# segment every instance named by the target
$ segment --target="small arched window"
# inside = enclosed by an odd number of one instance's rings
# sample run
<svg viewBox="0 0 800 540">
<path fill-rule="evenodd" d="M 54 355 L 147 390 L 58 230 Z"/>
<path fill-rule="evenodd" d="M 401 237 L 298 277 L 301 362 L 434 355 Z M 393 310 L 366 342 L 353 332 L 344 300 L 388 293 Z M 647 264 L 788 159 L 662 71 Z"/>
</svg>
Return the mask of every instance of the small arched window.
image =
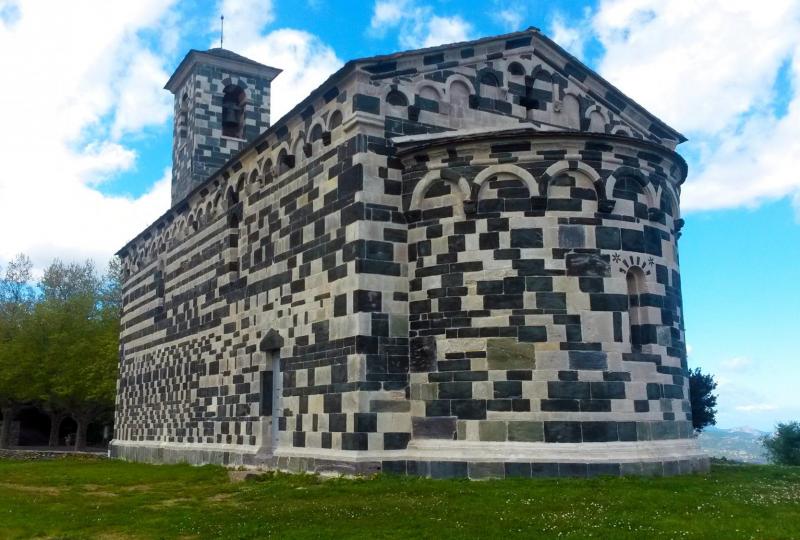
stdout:
<svg viewBox="0 0 800 540">
<path fill-rule="evenodd" d="M 155 310 L 154 317 L 154 322 L 158 323 L 162 318 L 165 299 L 166 265 L 163 257 L 159 257 L 156 268 L 154 272 L 153 279 L 158 308 Z"/>
<path fill-rule="evenodd" d="M 628 300 L 629 328 L 630 341 L 632 351 L 639 351 L 643 342 L 643 335 L 644 313 L 641 304 L 641 296 L 644 291 L 644 274 L 640 267 L 634 266 L 627 271 L 626 277 Z"/>
<path fill-rule="evenodd" d="M 498 99 L 500 96 L 500 82 L 496 75 L 488 71 L 481 74 L 479 81 L 480 81 L 480 96 L 491 99 Z"/>
<path fill-rule="evenodd" d="M 239 201 L 239 196 L 237 191 L 232 188 L 234 187 L 229 187 L 226 193 L 226 208 L 229 209 L 237 205 Z"/>
<path fill-rule="evenodd" d="M 271 159 L 268 159 L 265 163 L 263 169 L 264 181 L 264 185 L 269 185 L 272 181 L 275 175 L 274 166 Z"/>
<path fill-rule="evenodd" d="M 395 106 L 408 106 L 408 101 L 405 95 L 401 92 L 397 90 L 392 90 L 386 97 L 387 104 Z"/>
<path fill-rule="evenodd" d="M 243 136 L 245 99 L 245 93 L 239 86 L 233 85 L 229 85 L 223 91 L 222 116 L 222 134 L 227 137 L 242 138 Z"/>
<path fill-rule="evenodd" d="M 511 62 L 508 67 L 509 74 L 516 76 L 522 76 L 525 74 L 525 70 L 523 66 L 518 62 Z"/>
<path fill-rule="evenodd" d="M 188 100 L 189 102 L 188 94 L 184 93 L 181 102 L 178 121 L 178 133 L 180 142 L 183 143 L 185 142 L 188 135 L 188 107 L 189 109 Z"/>
<path fill-rule="evenodd" d="M 321 124 L 316 124 L 312 129 L 310 133 L 310 142 L 314 143 L 322 138 L 323 129 Z"/>
<path fill-rule="evenodd" d="M 278 174 L 280 175 L 285 173 L 289 171 L 294 165 L 294 156 L 289 154 L 288 153 L 285 148 L 280 151 L 278 158 Z"/>
<path fill-rule="evenodd" d="M 341 125 L 342 121 L 342 112 L 338 111 L 334 111 L 330 118 L 329 123 L 329 131 L 333 131 L 333 130 Z"/>
<path fill-rule="evenodd" d="M 673 216 L 674 211 L 670 196 L 668 194 L 665 189 L 662 193 L 660 198 L 660 202 L 659 206 L 661 211 L 670 216 Z"/>
</svg>

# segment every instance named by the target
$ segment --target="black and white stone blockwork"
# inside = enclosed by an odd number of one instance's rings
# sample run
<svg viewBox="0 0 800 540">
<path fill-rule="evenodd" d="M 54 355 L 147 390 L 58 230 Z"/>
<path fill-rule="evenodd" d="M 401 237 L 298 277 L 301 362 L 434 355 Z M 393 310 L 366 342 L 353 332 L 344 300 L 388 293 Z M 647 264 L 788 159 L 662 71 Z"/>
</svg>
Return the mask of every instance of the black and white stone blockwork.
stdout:
<svg viewBox="0 0 800 540">
<path fill-rule="evenodd" d="M 599 474 L 675 474 L 706 469 L 708 463 L 692 437 L 677 241 L 682 225 L 678 201 L 687 166 L 674 149 L 684 138 L 602 80 L 534 29 L 515 34 L 349 63 L 280 121 L 252 138 L 192 189 L 163 216 L 120 251 L 126 273 L 114 456 L 145 461 L 192 461 L 357 474 L 381 471 L 437 477 L 584 476 Z M 176 168 L 188 166 L 186 157 L 176 153 Z M 209 85 L 212 104 L 221 90 Z"/>
</svg>

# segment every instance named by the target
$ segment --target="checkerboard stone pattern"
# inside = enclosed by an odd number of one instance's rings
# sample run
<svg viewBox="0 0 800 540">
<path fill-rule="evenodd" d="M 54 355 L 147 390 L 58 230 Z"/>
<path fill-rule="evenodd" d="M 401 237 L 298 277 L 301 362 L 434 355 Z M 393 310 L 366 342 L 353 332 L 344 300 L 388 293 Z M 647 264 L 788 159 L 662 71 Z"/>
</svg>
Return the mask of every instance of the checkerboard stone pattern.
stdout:
<svg viewBox="0 0 800 540">
<path fill-rule="evenodd" d="M 599 474 L 679 474 L 708 468 L 692 437 L 677 241 L 682 225 L 678 201 L 687 166 L 673 148 L 684 139 L 533 29 L 495 38 L 351 62 L 274 125 L 266 129 L 121 250 L 125 276 L 114 455 L 125 459 L 254 465 L 294 471 L 391 472 L 437 477 L 584 476 Z M 203 85 L 213 103 L 218 87 Z"/>
</svg>

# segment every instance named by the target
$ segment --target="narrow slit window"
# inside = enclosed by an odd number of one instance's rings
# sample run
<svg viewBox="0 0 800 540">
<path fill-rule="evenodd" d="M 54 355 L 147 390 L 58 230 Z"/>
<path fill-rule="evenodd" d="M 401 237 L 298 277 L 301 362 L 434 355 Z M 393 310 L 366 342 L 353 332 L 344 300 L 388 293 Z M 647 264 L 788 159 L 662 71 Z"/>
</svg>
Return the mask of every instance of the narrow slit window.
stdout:
<svg viewBox="0 0 800 540">
<path fill-rule="evenodd" d="M 637 267 L 633 267 L 628 270 L 626 276 L 628 299 L 629 325 L 629 332 L 631 347 L 632 351 L 640 351 L 643 341 L 643 332 L 644 316 L 643 309 L 641 305 L 641 295 L 643 291 L 644 276 L 642 270 Z"/>
</svg>

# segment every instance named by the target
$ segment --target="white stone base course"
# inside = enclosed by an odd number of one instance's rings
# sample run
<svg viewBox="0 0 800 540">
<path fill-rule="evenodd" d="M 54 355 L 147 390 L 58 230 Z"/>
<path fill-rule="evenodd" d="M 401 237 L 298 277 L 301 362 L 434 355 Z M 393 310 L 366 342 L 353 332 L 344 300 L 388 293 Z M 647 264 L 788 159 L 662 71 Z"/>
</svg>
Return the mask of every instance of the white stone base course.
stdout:
<svg viewBox="0 0 800 540">
<path fill-rule="evenodd" d="M 659 441 L 592 443 L 498 443 L 424 440 L 411 442 L 407 450 L 351 452 L 302 448 L 280 449 L 273 455 L 266 449 L 248 448 L 236 445 L 197 444 L 112 441 L 110 456 L 127 460 L 155 463 L 189 463 L 194 465 L 213 464 L 295 472 L 330 473 L 356 475 L 384 472 L 436 477 L 467 477 L 475 479 L 516 476 L 522 476 L 667 475 L 709 471 L 709 458 L 700 449 L 695 438 Z M 528 474 L 510 474 L 523 470 Z"/>
</svg>

